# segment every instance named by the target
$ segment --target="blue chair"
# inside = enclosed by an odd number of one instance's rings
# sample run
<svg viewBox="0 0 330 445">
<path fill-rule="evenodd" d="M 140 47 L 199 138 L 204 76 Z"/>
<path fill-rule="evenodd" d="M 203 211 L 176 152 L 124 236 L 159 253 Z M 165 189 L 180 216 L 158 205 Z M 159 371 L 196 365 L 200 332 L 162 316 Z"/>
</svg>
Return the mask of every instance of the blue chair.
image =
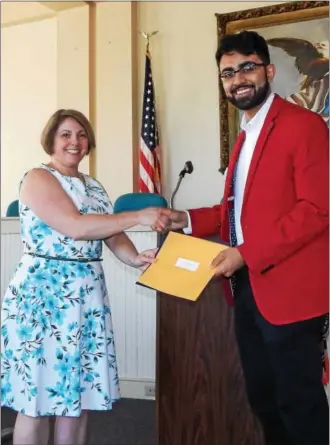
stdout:
<svg viewBox="0 0 330 445">
<path fill-rule="evenodd" d="M 6 213 L 6 217 L 18 217 L 19 215 L 19 202 L 20 201 L 16 200 L 12 202 L 11 202 L 8 207 Z"/>
<path fill-rule="evenodd" d="M 135 211 L 150 207 L 158 207 L 167 208 L 168 206 L 167 200 L 162 196 L 157 194 L 151 193 L 127 193 L 117 198 L 114 204 L 114 213 L 117 214 L 122 212 Z"/>
</svg>

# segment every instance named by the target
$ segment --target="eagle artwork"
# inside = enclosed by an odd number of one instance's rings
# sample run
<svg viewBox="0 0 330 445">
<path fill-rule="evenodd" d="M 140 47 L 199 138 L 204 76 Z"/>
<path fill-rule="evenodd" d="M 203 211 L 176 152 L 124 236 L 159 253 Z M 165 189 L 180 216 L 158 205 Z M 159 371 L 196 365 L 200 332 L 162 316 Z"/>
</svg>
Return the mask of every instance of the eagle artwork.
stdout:
<svg viewBox="0 0 330 445">
<path fill-rule="evenodd" d="M 300 105 L 320 114 L 327 124 L 329 124 L 329 41 L 324 41 L 313 44 L 307 40 L 296 38 L 272 38 L 267 40 L 268 45 L 282 49 L 290 56 L 295 58 L 295 65 L 300 74 L 304 76 L 303 80 L 300 85 L 300 89 L 286 97 L 286 100 Z"/>
</svg>

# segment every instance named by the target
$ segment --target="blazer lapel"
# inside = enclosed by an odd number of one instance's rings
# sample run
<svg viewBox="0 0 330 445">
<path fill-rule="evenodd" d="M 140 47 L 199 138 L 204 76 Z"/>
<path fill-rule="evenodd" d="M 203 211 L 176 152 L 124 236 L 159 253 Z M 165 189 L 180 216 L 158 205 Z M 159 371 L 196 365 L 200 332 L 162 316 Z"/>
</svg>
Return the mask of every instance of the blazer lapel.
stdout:
<svg viewBox="0 0 330 445">
<path fill-rule="evenodd" d="M 226 213 L 227 207 L 228 197 L 233 194 L 232 185 L 234 172 L 241 148 L 242 148 L 245 137 L 245 132 L 241 131 L 238 136 L 235 143 L 233 150 L 230 156 L 228 167 L 228 171 L 226 179 L 224 193 L 223 197 L 223 201 L 222 212 L 222 221 Z"/>
<path fill-rule="evenodd" d="M 243 205 L 244 206 L 248 196 L 253 180 L 259 161 L 264 149 L 268 138 L 275 125 L 275 119 L 279 112 L 281 108 L 284 101 L 283 99 L 276 95 L 273 102 L 267 115 L 256 144 L 252 158 L 248 174 L 244 192 Z"/>
<path fill-rule="evenodd" d="M 224 197 L 228 198 L 229 195 L 231 191 L 231 187 L 234 173 L 239 155 L 244 142 L 245 136 L 245 132 L 241 131 L 238 136 L 235 143 L 234 147 L 230 156 L 225 186 Z"/>
</svg>

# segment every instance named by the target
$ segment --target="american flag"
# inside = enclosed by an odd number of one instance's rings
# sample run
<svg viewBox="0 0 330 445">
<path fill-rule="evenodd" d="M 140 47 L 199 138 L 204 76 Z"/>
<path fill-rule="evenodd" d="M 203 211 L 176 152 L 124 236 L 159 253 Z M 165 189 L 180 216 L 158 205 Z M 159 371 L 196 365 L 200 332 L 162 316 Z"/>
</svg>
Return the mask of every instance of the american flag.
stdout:
<svg viewBox="0 0 330 445">
<path fill-rule="evenodd" d="M 156 117 L 154 91 L 151 64 L 151 60 L 148 44 L 146 48 L 145 73 L 143 100 L 142 120 L 140 142 L 139 165 L 139 192 L 161 193 L 161 180 L 160 157 L 160 151 L 158 131 Z"/>
</svg>

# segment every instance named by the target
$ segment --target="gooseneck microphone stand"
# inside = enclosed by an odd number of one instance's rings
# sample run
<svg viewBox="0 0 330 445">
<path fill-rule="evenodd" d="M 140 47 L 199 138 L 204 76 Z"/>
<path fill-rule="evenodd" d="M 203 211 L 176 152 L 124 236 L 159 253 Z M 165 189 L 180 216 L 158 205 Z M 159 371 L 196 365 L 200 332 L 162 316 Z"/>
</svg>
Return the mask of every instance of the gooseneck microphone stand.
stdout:
<svg viewBox="0 0 330 445">
<path fill-rule="evenodd" d="M 180 173 L 179 175 L 179 179 L 175 188 L 171 196 L 170 201 L 170 208 L 173 209 L 173 203 L 175 195 L 176 195 L 182 181 L 182 180 L 187 173 L 190 174 L 192 173 L 194 169 L 193 165 L 191 161 L 187 161 L 185 164 L 184 168 Z"/>
</svg>

